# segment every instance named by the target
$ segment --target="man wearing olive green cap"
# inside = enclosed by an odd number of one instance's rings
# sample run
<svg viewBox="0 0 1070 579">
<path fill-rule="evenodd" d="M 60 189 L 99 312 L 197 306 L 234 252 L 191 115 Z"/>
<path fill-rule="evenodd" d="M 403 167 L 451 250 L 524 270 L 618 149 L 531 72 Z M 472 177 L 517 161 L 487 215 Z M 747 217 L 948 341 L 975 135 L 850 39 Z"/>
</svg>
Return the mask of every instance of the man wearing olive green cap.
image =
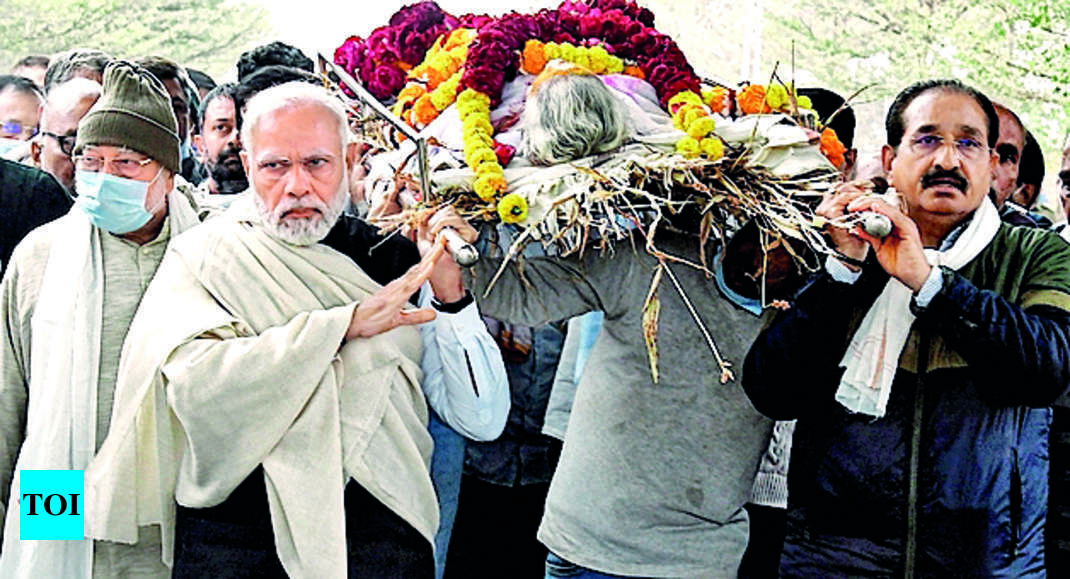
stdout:
<svg viewBox="0 0 1070 579">
<path fill-rule="evenodd" d="M 0 513 L 4 519 L 0 577 L 169 577 L 169 570 L 160 560 L 160 532 L 155 526 L 141 528 L 136 545 L 92 541 L 20 541 L 20 475 L 21 470 L 83 470 L 108 433 L 121 348 L 133 315 L 173 236 L 198 223 L 189 185 L 178 178 L 180 143 L 169 97 L 159 80 L 132 63 L 116 60 L 105 68 L 102 95 L 79 124 L 74 152 L 76 205 L 65 217 L 34 230 L 17 246 L 0 288 Z"/>
</svg>

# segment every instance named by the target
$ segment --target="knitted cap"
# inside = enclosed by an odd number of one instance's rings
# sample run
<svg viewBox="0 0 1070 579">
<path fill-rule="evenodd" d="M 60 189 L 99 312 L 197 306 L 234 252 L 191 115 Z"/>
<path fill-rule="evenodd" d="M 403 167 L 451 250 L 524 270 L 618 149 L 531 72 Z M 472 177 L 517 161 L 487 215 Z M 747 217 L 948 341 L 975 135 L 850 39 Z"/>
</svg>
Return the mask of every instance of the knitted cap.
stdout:
<svg viewBox="0 0 1070 579">
<path fill-rule="evenodd" d="M 152 158 L 174 173 L 180 173 L 180 142 L 177 132 L 177 122 L 172 109 L 169 95 L 161 82 L 142 68 L 127 61 L 111 61 L 104 70 L 102 95 L 79 123 L 75 153 L 80 153 L 84 147 L 94 145 L 106 145 L 129 148 Z"/>
</svg>

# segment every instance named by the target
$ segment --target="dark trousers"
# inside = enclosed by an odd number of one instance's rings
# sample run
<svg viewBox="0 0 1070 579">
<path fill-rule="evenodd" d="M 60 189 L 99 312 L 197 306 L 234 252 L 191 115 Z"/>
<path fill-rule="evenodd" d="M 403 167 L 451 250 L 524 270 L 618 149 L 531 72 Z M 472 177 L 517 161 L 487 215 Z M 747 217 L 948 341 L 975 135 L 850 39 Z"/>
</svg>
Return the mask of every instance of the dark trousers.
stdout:
<svg viewBox="0 0 1070 579">
<path fill-rule="evenodd" d="M 176 578 L 283 578 L 287 576 L 277 556 L 262 471 L 257 469 L 220 506 L 204 509 L 195 509 L 178 506 L 176 515 L 174 567 L 172 576 Z M 345 490 L 346 530 L 349 578 L 416 578 L 427 579 L 435 576 L 432 544 L 406 522 L 355 482 L 350 481 Z"/>
<path fill-rule="evenodd" d="M 1050 459 L 1050 481 L 1047 527 L 1045 531 L 1046 543 L 1046 562 L 1047 572 L 1050 577 L 1070 577 L 1070 406 L 1054 406 L 1050 433 L 1049 453 Z"/>
<path fill-rule="evenodd" d="M 786 531 L 786 510 L 778 508 L 747 503 L 745 507 L 750 519 L 750 537 L 738 573 L 739 579 L 770 579 L 778 577 L 781 555 L 783 550 Z"/>
<path fill-rule="evenodd" d="M 516 579 L 544 577 L 546 559 L 548 551 L 536 538 L 550 483 L 517 486 L 513 487 L 491 484 L 466 474 L 462 479 L 457 515 L 453 529 L 445 570 L 445 579 L 458 579 L 487 577 Z"/>
</svg>

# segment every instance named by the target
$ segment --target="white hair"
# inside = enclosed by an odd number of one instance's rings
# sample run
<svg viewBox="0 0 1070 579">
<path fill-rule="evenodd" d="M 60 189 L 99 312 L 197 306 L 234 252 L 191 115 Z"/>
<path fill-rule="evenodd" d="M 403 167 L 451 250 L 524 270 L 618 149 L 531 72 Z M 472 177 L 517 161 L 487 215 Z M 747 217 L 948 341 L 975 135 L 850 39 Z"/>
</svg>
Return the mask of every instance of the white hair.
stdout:
<svg viewBox="0 0 1070 579">
<path fill-rule="evenodd" d="M 627 122 L 611 92 L 596 75 L 562 75 L 549 78 L 539 84 L 528 99 L 522 118 L 523 137 L 520 152 L 534 164 L 551 165 L 613 150 L 621 146 L 628 132 Z"/>
<path fill-rule="evenodd" d="M 265 230 L 270 236 L 292 245 L 305 246 L 320 242 L 328 234 L 342 214 L 349 200 L 348 187 L 348 175 L 345 174 L 338 188 L 328 205 L 312 194 L 297 199 L 284 195 L 273 209 L 268 207 L 262 198 L 255 190 L 255 185 L 250 181 L 250 186 L 253 190 L 253 201 Z M 283 218 L 285 213 L 300 208 L 317 209 L 321 215 L 302 218 L 291 217 Z"/>
<path fill-rule="evenodd" d="M 255 147 L 255 133 L 260 121 L 264 116 L 283 110 L 288 110 L 304 106 L 317 106 L 328 112 L 336 123 L 343 149 L 349 141 L 349 130 L 347 116 L 343 104 L 323 87 L 300 81 L 292 81 L 263 90 L 252 97 L 247 103 L 242 115 L 241 141 L 246 150 L 251 153 Z"/>
<path fill-rule="evenodd" d="M 63 111 L 72 109 L 83 101 L 88 100 L 97 101 L 103 92 L 101 84 L 93 80 L 81 77 L 75 77 L 52 87 L 48 93 L 45 102 L 40 124 L 42 129 L 51 129 L 45 125 L 49 116 L 48 111 L 57 110 Z"/>
</svg>

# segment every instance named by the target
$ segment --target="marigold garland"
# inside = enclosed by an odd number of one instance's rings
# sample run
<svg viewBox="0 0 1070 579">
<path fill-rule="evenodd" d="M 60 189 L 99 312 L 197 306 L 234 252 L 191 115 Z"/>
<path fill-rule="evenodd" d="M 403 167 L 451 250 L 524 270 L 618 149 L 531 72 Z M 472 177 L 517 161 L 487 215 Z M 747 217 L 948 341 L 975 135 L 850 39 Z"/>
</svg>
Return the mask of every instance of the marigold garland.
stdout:
<svg viewBox="0 0 1070 579">
<path fill-rule="evenodd" d="M 483 201 L 491 201 L 507 189 L 503 171 L 494 148 L 493 129 L 489 119 L 490 109 L 490 97 L 470 88 L 464 90 L 457 98 L 457 106 L 461 117 L 465 159 L 466 163 L 476 174 L 474 191 Z"/>
<path fill-rule="evenodd" d="M 589 47 L 576 46 L 568 43 L 542 43 L 537 40 L 528 40 L 525 45 L 524 51 L 521 57 L 521 69 L 528 74 L 536 75 L 542 72 L 548 61 L 557 59 L 580 66 L 596 74 L 618 74 L 623 72 L 625 68 L 624 63 L 621 59 L 609 54 L 605 47 L 600 45 Z"/>
</svg>

